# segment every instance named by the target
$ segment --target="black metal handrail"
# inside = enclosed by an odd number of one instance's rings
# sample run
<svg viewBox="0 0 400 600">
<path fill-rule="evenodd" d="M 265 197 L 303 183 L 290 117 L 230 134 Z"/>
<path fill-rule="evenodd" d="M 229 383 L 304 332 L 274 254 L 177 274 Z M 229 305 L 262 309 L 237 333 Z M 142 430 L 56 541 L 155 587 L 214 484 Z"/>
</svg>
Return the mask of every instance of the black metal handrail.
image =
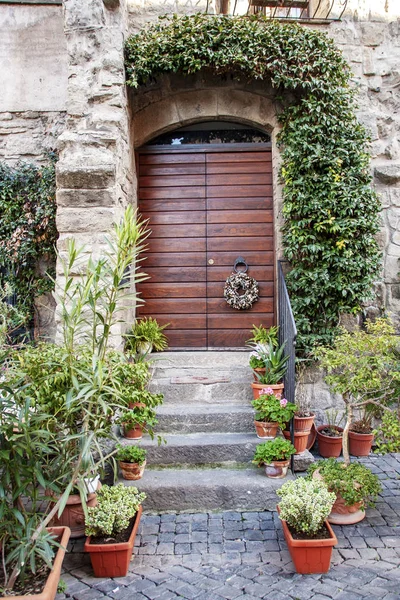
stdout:
<svg viewBox="0 0 400 600">
<path fill-rule="evenodd" d="M 286 399 L 290 402 L 295 402 L 295 386 L 296 382 L 295 367 L 295 352 L 297 333 L 297 329 L 287 289 L 284 275 L 282 267 L 282 261 L 278 261 L 278 308 L 279 330 L 279 344 L 285 343 L 285 355 L 289 357 L 287 364 L 288 366 L 284 379 L 284 389 Z M 291 419 L 290 426 L 291 440 L 294 444 L 294 419 Z M 291 469 L 293 474 L 294 458 L 292 455 L 291 460 Z"/>
</svg>

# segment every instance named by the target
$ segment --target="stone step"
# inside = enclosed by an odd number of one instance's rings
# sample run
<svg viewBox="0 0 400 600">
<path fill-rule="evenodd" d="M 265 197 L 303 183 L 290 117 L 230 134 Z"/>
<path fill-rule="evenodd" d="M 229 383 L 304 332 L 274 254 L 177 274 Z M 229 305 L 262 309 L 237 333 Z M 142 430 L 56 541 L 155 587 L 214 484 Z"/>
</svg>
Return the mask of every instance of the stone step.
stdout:
<svg viewBox="0 0 400 600">
<path fill-rule="evenodd" d="M 144 436 L 140 443 L 141 447 L 147 449 L 147 465 L 156 467 L 217 466 L 250 466 L 253 458 L 256 446 L 264 441 L 252 433 L 197 433 L 180 435 L 170 434 L 163 436 L 166 442 L 158 445 L 157 439 L 151 440 L 149 436 Z M 307 451 L 295 456 L 295 470 L 306 470 L 313 460 L 311 453 Z M 137 444 L 138 442 L 122 438 L 120 444 L 125 445 Z"/>
<path fill-rule="evenodd" d="M 228 510 L 275 510 L 278 499 L 276 491 L 286 481 L 293 478 L 289 470 L 287 477 L 283 479 L 273 479 L 267 478 L 263 469 L 255 467 L 250 467 L 243 469 L 153 469 L 146 468 L 143 478 L 137 481 L 130 481 L 122 480 L 125 485 L 133 485 L 146 493 L 147 497 L 143 505 L 145 511 L 150 512 Z"/>
<path fill-rule="evenodd" d="M 167 352 L 151 354 L 149 358 L 154 359 L 153 364 L 156 370 L 166 368 L 185 369 L 189 368 L 198 369 L 213 369 L 218 371 L 248 367 L 249 355 L 250 351 L 196 351 L 174 352 Z"/>
<path fill-rule="evenodd" d="M 195 383 L 173 384 L 169 380 L 154 378 L 148 388 L 154 393 L 164 393 L 164 403 L 169 404 L 186 403 L 211 405 L 222 404 L 249 405 L 253 397 L 250 381 L 246 382 L 215 383 L 213 384 Z"/>
<path fill-rule="evenodd" d="M 156 427 L 157 433 L 183 434 L 207 432 L 216 432 L 237 433 L 254 432 L 254 411 L 249 404 L 245 406 L 224 404 L 206 406 L 193 404 L 172 404 L 168 403 L 157 408 L 157 415 L 158 423 Z"/>
<path fill-rule="evenodd" d="M 254 433 L 194 433 L 185 435 L 173 434 L 167 434 L 163 436 L 167 443 L 158 444 L 156 439 L 151 440 L 149 436 L 144 436 L 141 442 L 141 447 L 147 449 L 147 464 L 161 466 L 182 465 L 219 465 L 225 463 L 249 463 L 254 455 L 255 448 L 260 441 Z M 122 445 L 132 444 L 131 440 L 123 439 Z"/>
</svg>

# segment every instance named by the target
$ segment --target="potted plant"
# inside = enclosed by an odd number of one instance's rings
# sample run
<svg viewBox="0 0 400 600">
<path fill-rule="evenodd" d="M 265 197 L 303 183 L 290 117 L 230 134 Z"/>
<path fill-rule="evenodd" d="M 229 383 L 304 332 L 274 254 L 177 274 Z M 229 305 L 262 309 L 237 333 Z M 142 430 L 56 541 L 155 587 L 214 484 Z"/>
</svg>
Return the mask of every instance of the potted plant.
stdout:
<svg viewBox="0 0 400 600">
<path fill-rule="evenodd" d="M 364 415 L 361 419 L 352 422 L 348 431 L 349 441 L 349 453 L 353 456 L 368 456 L 370 453 L 374 439 L 374 435 L 372 425 L 372 414 L 368 414 L 365 410 Z"/>
<path fill-rule="evenodd" d="M 334 392 L 341 394 L 346 407 L 346 421 L 343 433 L 343 454 L 346 465 L 350 463 L 348 436 L 354 417 L 355 411 L 366 409 L 380 413 L 390 410 L 391 403 L 395 405 L 400 394 L 400 381 L 398 367 L 398 344 L 393 325 L 387 319 L 381 318 L 374 322 L 367 322 L 365 330 L 360 329 L 350 332 L 342 329 L 340 334 L 336 337 L 332 347 L 319 347 L 314 354 L 320 360 L 321 366 L 327 371 L 326 380 Z"/>
<path fill-rule="evenodd" d="M 246 344 L 255 349 L 250 353 L 249 362 L 249 366 L 253 371 L 254 381 L 257 382 L 257 373 L 261 374 L 265 373 L 265 367 L 262 359 L 257 352 L 258 345 L 266 350 L 270 343 L 276 348 L 278 345 L 278 326 L 273 326 L 268 329 L 261 324 L 259 326 L 253 325 L 252 330 L 252 337 L 247 340 Z"/>
<path fill-rule="evenodd" d="M 295 412 L 293 417 L 294 439 L 294 445 L 296 449 L 296 454 L 299 454 L 303 452 L 308 448 L 311 429 L 313 426 L 315 416 L 310 409 L 310 402 L 304 393 L 303 382 L 303 369 L 298 372 L 298 377 L 295 392 L 295 399 L 296 403 L 295 408 Z M 283 434 L 286 439 L 291 439 L 291 434 L 287 427 L 287 430 L 283 430 Z"/>
<path fill-rule="evenodd" d="M 336 498 L 335 494 L 329 491 L 323 482 L 315 480 L 307 480 L 303 478 L 298 478 L 285 484 L 276 492 L 281 498 L 278 507 L 280 517 L 286 542 L 297 573 L 307 574 L 316 573 L 325 573 L 329 570 L 333 546 L 337 545 L 337 539 L 330 525 L 326 520 L 331 510 Z"/>
<path fill-rule="evenodd" d="M 324 458 L 336 458 L 340 456 L 342 449 L 342 441 L 343 429 L 339 425 L 343 417 L 338 417 L 339 412 L 335 410 L 327 411 L 326 412 L 326 423 L 317 427 L 317 437 L 319 454 Z"/>
<path fill-rule="evenodd" d="M 253 463 L 259 466 L 265 465 L 265 471 L 267 476 L 271 478 L 283 478 L 286 476 L 290 460 L 290 456 L 296 452 L 295 448 L 290 441 L 278 437 L 258 445 L 257 445 L 254 456 Z"/>
<path fill-rule="evenodd" d="M 146 463 L 146 450 L 135 445 L 131 446 L 125 445 L 127 446 L 118 445 L 116 448 L 117 452 L 115 458 L 118 462 L 123 478 L 127 480 L 137 480 L 142 478 Z"/>
<path fill-rule="evenodd" d="M 134 487 L 119 484 L 111 487 L 104 485 L 98 493 L 98 502 L 96 507 L 88 509 L 88 515 L 86 523 L 86 532 L 87 538 L 83 549 L 90 554 L 92 566 L 96 577 L 124 577 L 127 573 L 142 512 L 142 503 L 146 496 Z"/>
<path fill-rule="evenodd" d="M 116 421 L 121 424 L 123 436 L 126 438 L 140 440 L 145 432 L 149 434 L 153 439 L 154 435 L 153 427 L 157 422 L 155 410 L 146 406 L 135 406 L 134 408 L 124 411 Z"/>
<path fill-rule="evenodd" d="M 292 418 L 296 408 L 294 404 L 289 402 L 284 398 L 280 399 L 276 397 L 272 388 L 266 387 L 261 395 L 252 401 L 252 405 L 256 412 L 254 422 L 258 438 L 275 437 L 279 428 L 283 429 L 285 425 Z"/>
<path fill-rule="evenodd" d="M 381 486 L 378 477 L 374 474 L 365 466 L 357 462 L 347 464 L 343 462 L 338 462 L 333 458 L 318 461 L 309 467 L 308 473 L 315 478 L 323 479 L 329 490 L 336 494 L 336 499 L 328 519 L 330 523 L 341 525 L 352 524 L 359 522 L 365 517 L 365 509 L 367 505 L 373 506 L 374 501 L 381 490 Z"/>
<path fill-rule="evenodd" d="M 267 386 L 271 388 L 278 397 L 282 396 L 284 387 L 282 380 L 287 370 L 287 364 L 289 357 L 284 354 L 285 346 L 285 342 L 281 346 L 275 347 L 271 342 L 268 345 L 264 346 L 259 345 L 255 348 L 260 358 L 265 369 L 265 373 L 254 372 L 257 378 L 257 383 L 255 382 L 251 383 L 254 398 L 257 398 L 262 392 L 260 391 Z"/>
<path fill-rule="evenodd" d="M 130 353 L 146 355 L 152 352 L 152 350 L 161 351 L 167 349 L 168 345 L 167 339 L 163 331 L 168 325 L 168 324 L 161 326 L 158 324 L 157 320 L 151 317 L 144 317 L 144 318 L 136 321 L 129 333 L 125 334 L 125 350 Z"/>
</svg>

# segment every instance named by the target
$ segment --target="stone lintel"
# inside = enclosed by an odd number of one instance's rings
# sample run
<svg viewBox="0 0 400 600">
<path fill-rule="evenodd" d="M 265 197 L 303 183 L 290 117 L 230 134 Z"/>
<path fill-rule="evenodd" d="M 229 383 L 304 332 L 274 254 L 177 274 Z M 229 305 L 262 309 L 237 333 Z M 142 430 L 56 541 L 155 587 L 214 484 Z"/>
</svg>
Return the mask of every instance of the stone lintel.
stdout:
<svg viewBox="0 0 400 600">
<path fill-rule="evenodd" d="M 115 185 L 115 165 L 111 164 L 107 164 L 92 166 L 71 166 L 66 164 L 58 163 L 56 168 L 57 180 L 57 184 L 58 188 L 76 189 L 92 189 L 107 188 Z M 84 155 L 82 157 L 82 164 L 85 160 Z"/>
</svg>

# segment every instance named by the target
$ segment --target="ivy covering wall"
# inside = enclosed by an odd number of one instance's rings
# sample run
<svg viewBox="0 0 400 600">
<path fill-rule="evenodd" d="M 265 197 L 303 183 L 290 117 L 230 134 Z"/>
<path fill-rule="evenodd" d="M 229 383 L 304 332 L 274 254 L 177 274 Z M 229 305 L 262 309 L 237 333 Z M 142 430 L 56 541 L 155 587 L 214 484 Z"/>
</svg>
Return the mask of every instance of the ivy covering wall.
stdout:
<svg viewBox="0 0 400 600">
<path fill-rule="evenodd" d="M 163 19 L 127 40 L 126 47 L 127 84 L 135 88 L 144 85 L 163 73 L 179 73 L 186 75 L 206 69 L 216 74 L 246 81 L 250 87 L 253 80 L 262 80 L 274 87 L 285 99 L 285 91 L 290 91 L 290 101 L 278 116 L 282 127 L 278 138 L 282 156 L 281 178 L 284 185 L 284 219 L 283 236 L 285 256 L 291 263 L 287 284 L 299 332 L 299 347 L 308 353 L 315 345 L 332 341 L 341 313 L 356 312 L 371 293 L 374 280 L 379 276 L 380 255 L 375 236 L 379 228 L 380 203 L 370 184 L 367 132 L 356 120 L 354 92 L 350 85 L 351 72 L 345 60 L 330 38 L 323 33 L 294 24 L 283 24 L 262 18 L 218 17 L 198 15 Z"/>
<path fill-rule="evenodd" d="M 0 285 L 10 284 L 19 310 L 25 315 L 28 322 L 32 320 L 34 312 L 34 302 L 36 297 L 53 288 L 53 281 L 49 274 L 54 277 L 55 247 L 57 236 L 55 220 L 56 209 L 55 188 L 55 158 L 54 157 L 44 166 L 22 163 L 14 167 L 0 163 Z M 39 263 L 43 260 L 48 267 L 53 267 L 53 272 L 41 269 Z"/>
</svg>

